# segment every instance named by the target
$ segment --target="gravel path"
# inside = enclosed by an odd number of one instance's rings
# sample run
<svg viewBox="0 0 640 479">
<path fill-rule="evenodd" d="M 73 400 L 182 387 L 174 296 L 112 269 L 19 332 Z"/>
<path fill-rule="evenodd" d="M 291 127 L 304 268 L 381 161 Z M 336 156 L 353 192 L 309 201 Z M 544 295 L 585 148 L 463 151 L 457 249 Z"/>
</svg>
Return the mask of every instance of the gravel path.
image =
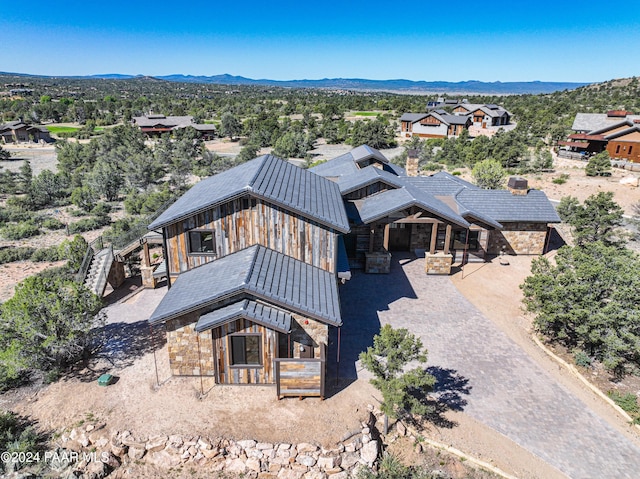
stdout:
<svg viewBox="0 0 640 479">
<path fill-rule="evenodd" d="M 466 414 L 498 431 L 572 478 L 636 478 L 640 469 L 640 448 L 618 432 L 555 380 L 492 322 L 484 316 L 458 292 L 448 277 L 426 276 L 423 271 L 423 259 L 406 260 L 394 261 L 391 275 L 373 275 L 357 274 L 341 289 L 344 324 L 342 334 L 343 355 L 348 362 L 370 343 L 371 333 L 387 322 L 396 327 L 405 327 L 421 337 L 428 350 L 431 369 L 440 379 L 440 395 L 453 409 L 462 409 Z M 357 373 L 346 369 L 340 375 Z"/>
</svg>

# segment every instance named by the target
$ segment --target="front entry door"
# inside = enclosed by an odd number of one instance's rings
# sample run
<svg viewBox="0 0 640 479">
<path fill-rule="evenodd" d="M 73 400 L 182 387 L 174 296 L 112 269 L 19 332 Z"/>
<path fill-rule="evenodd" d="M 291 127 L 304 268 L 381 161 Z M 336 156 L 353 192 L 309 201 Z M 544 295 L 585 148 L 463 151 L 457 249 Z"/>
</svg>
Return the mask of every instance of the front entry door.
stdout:
<svg viewBox="0 0 640 479">
<path fill-rule="evenodd" d="M 411 223 L 391 223 L 389 226 L 389 251 L 410 251 L 411 229 Z"/>
</svg>

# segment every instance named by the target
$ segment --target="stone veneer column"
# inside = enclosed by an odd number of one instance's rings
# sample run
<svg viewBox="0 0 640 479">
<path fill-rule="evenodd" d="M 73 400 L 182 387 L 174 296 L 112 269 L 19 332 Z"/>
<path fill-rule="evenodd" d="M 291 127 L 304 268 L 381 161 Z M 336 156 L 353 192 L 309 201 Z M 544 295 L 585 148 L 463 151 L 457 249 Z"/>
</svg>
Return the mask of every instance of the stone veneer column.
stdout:
<svg viewBox="0 0 640 479">
<path fill-rule="evenodd" d="M 428 253 L 425 254 L 425 270 L 426 274 L 433 275 L 448 275 L 451 273 L 452 255 L 439 252 L 434 254 Z"/>
</svg>

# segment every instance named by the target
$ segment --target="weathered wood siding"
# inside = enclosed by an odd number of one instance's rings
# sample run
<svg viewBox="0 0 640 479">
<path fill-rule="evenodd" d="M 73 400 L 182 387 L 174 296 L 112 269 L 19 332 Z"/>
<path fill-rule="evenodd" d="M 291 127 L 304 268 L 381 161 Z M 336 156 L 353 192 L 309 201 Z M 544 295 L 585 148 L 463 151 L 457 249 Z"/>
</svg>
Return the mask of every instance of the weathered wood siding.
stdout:
<svg viewBox="0 0 640 479">
<path fill-rule="evenodd" d="M 318 359 L 281 359 L 276 362 L 276 378 L 278 399 L 285 396 L 317 396 L 324 397 L 324 368 L 325 364 L 324 360 Z"/>
<path fill-rule="evenodd" d="M 173 278 L 180 274 L 193 268 L 253 245 L 259 244 L 330 272 L 335 272 L 335 262 L 337 232 L 332 229 L 264 201 L 247 197 L 234 200 L 196 215 L 186 220 L 171 225 L 166 228 L 168 256 L 168 274 Z M 188 231 L 195 229 L 214 230 L 216 255 L 188 254 Z"/>
<path fill-rule="evenodd" d="M 214 345 L 214 360 L 218 374 L 218 382 L 222 384 L 264 384 L 275 383 L 275 377 L 273 369 L 273 360 L 278 354 L 278 332 L 244 319 L 240 319 L 226 324 L 214 329 L 212 333 Z M 261 335 L 261 346 L 262 362 L 261 366 L 242 367 L 232 366 L 231 354 L 230 335 L 234 333 L 242 333 L 246 334 L 257 333 Z"/>
</svg>

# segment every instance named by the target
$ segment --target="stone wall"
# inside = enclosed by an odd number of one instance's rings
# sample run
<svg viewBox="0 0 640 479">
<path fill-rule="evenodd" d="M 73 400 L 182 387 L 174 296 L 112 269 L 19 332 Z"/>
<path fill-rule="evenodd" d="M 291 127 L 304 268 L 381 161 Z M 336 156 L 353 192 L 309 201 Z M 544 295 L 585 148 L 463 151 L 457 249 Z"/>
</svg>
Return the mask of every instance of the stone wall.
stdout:
<svg viewBox="0 0 640 479">
<path fill-rule="evenodd" d="M 105 477 L 122 467 L 136 466 L 151 466 L 165 473 L 174 468 L 197 467 L 199 471 L 210 473 L 214 476 L 240 476 L 251 479 L 345 479 L 355 476 L 361 467 L 376 468 L 381 449 L 381 439 L 375 425 L 381 422 L 382 413 L 370 405 L 368 419 L 362 423 L 360 428 L 344 435 L 341 441 L 329 448 L 309 443 L 290 444 L 258 442 L 254 440 L 233 440 L 200 436 L 160 435 L 147 437 L 137 436 L 129 431 L 108 431 L 104 424 L 87 424 L 56 436 L 54 447 L 61 457 L 76 457 L 77 461 L 68 460 L 62 464 L 51 464 L 58 477 L 77 477 L 88 474 L 92 477 Z M 93 461 L 80 460 L 90 452 L 95 456 Z"/>
<path fill-rule="evenodd" d="M 451 271 L 452 258 L 452 254 L 437 253 L 433 254 L 425 253 L 425 272 L 430 275 L 449 275 Z"/>
<path fill-rule="evenodd" d="M 424 250 L 429 251 L 431 238 L 432 226 L 431 224 L 419 223 L 414 223 L 412 228 L 410 242 L 410 251 L 420 250 Z"/>
<path fill-rule="evenodd" d="M 213 361 L 213 343 L 210 329 L 199 334 L 194 330 L 200 312 L 195 312 L 166 322 L 167 337 L 167 344 L 171 373 L 180 376 L 215 376 L 215 371 Z M 198 335 L 200 348 L 198 350 Z"/>
<path fill-rule="evenodd" d="M 503 223 L 504 227 L 502 231 L 496 230 L 491 231 L 489 239 L 488 254 L 499 254 L 504 248 L 505 254 L 514 254 L 537 255 L 543 254 L 544 249 L 547 236 L 547 224 L 543 223 Z"/>
<path fill-rule="evenodd" d="M 318 321 L 297 314 L 293 314 L 293 320 L 291 326 L 291 338 L 293 353 L 292 358 L 300 358 L 300 346 L 308 347 L 310 346 L 314 348 L 314 358 L 321 358 L 323 348 L 328 345 L 328 326 Z"/>
<path fill-rule="evenodd" d="M 365 273 L 383 274 L 387 274 L 390 272 L 391 258 L 391 254 L 386 252 L 378 252 L 368 253 L 368 252 L 364 254 L 366 259 L 365 264 Z"/>
</svg>

